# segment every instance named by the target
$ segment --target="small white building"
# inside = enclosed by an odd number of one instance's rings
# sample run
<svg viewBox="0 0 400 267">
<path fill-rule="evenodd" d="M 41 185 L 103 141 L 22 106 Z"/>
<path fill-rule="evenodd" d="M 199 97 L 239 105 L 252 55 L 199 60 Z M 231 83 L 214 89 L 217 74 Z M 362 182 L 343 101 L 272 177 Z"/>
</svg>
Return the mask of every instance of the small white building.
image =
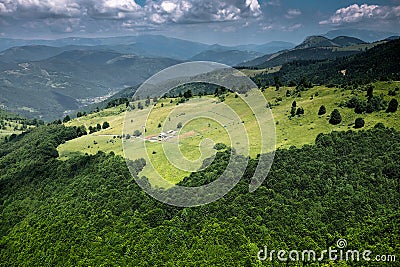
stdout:
<svg viewBox="0 0 400 267">
<path fill-rule="evenodd" d="M 163 132 L 159 134 L 159 138 L 164 139 L 165 139 L 169 136 L 165 133 Z"/>
</svg>

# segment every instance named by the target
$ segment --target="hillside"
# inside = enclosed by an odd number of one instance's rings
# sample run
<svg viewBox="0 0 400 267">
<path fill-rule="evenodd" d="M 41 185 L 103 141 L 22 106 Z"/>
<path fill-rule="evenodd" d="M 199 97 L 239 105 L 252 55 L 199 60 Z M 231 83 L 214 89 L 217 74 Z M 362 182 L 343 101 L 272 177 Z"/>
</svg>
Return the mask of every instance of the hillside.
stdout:
<svg viewBox="0 0 400 267">
<path fill-rule="evenodd" d="M 334 59 L 348 56 L 360 53 L 360 49 L 354 50 L 347 50 L 337 48 L 327 47 L 313 47 L 309 48 L 303 48 L 280 52 L 273 55 L 267 55 L 239 65 L 242 67 L 265 68 L 270 68 L 283 65 L 294 61 L 303 60 L 315 60 Z"/>
<path fill-rule="evenodd" d="M 292 146 L 301 147 L 307 144 L 311 144 L 320 133 L 329 133 L 333 131 L 343 131 L 354 130 L 354 123 L 357 118 L 362 118 L 366 121 L 364 129 L 371 129 L 378 123 L 383 123 L 388 126 L 400 130 L 400 126 L 397 113 L 389 114 L 382 110 L 378 112 L 359 114 L 355 113 L 353 109 L 344 107 L 343 104 L 356 96 L 366 100 L 365 93 L 366 87 L 360 87 L 356 90 L 340 88 L 330 88 L 323 86 L 318 86 L 296 95 L 296 87 L 281 87 L 277 92 L 275 87 L 267 88 L 264 93 L 265 97 L 269 100 L 276 125 L 276 142 L 277 148 L 288 148 Z M 119 106 L 82 117 L 68 122 L 66 126 L 73 126 L 86 125 L 86 127 L 95 126 L 106 121 L 110 123 L 110 128 L 67 142 L 58 148 L 61 157 L 65 159 L 78 154 L 95 154 L 99 151 L 111 152 L 123 156 L 121 141 L 115 138 L 121 138 L 123 125 L 125 118 L 125 106 Z M 192 137 L 180 140 L 187 145 L 182 147 L 189 157 L 200 156 L 190 149 L 199 142 L 198 135 L 229 145 L 229 138 L 223 135 L 219 126 L 205 131 L 199 125 L 208 124 L 200 121 L 198 127 L 192 127 L 184 128 L 182 134 L 189 133 L 197 133 Z M 167 99 L 159 100 L 149 119 L 152 123 L 147 128 L 146 136 L 158 135 L 160 131 L 157 125 L 159 121 L 164 121 L 166 116 L 175 108 L 179 99 Z M 212 104 L 214 98 L 210 96 L 201 98 L 196 97 L 178 106 L 181 113 L 189 114 L 199 109 L 220 114 L 221 104 Z M 247 110 L 244 103 L 234 97 L 234 94 L 228 94 L 225 98 L 225 103 L 232 107 L 245 122 L 245 126 L 251 128 L 255 120 Z M 180 180 L 188 174 L 184 172 L 177 172 L 163 161 L 163 153 L 155 142 L 148 148 L 157 152 L 153 157 L 158 163 L 157 168 L 165 173 L 171 172 L 169 177 Z M 400 82 L 388 83 L 384 82 L 374 84 L 374 96 L 384 95 L 385 107 L 393 97 L 388 95 L 389 91 L 393 91 L 400 86 Z M 343 119 L 339 125 L 330 125 L 329 120 L 329 115 L 335 108 L 339 109 Z M 290 113 L 293 101 L 297 101 L 297 107 L 303 107 L 305 115 L 291 117 Z M 252 142 L 251 156 L 255 156 L 260 144 L 255 137 Z M 328 112 L 324 115 L 318 115 L 319 109 L 323 104 Z M 133 117 L 139 117 L 146 112 L 146 108 L 143 112 L 135 109 Z M 136 128 L 141 130 L 141 126 L 133 123 L 131 136 Z M 137 152 L 131 160 L 141 158 L 141 153 Z M 172 122 L 174 131 L 177 123 L 175 118 Z M 400 92 L 394 97 L 400 102 Z M 192 109 L 194 104 L 198 109 Z M 139 146 L 135 151 L 140 151 Z M 135 103 L 136 108 L 139 103 Z"/>
<path fill-rule="evenodd" d="M 342 47 L 358 45 L 366 44 L 368 43 L 360 39 L 353 37 L 343 36 L 339 36 L 333 39 L 332 40 L 333 43 L 337 44 Z"/>
<path fill-rule="evenodd" d="M 11 49 L 15 47 L 52 47 L 64 49 L 70 47 L 85 47 L 89 50 L 110 50 L 125 54 L 135 54 L 147 57 L 164 57 L 173 58 L 181 60 L 187 60 L 204 51 L 214 49 L 214 45 L 209 45 L 201 43 L 183 40 L 176 38 L 167 37 L 159 35 L 142 35 L 138 36 L 128 36 L 104 38 L 82 38 L 76 37 L 51 40 L 28 40 L 4 38 L 0 38 L 0 51 Z M 273 41 L 265 44 L 253 44 L 233 46 L 220 46 L 227 50 L 234 50 L 254 52 L 263 54 L 272 53 L 287 49 L 291 49 L 295 46 L 293 43 L 277 41 Z"/>
<path fill-rule="evenodd" d="M 61 53 L 65 50 L 64 49 L 56 47 L 36 45 L 37 46 L 30 46 L 14 47 L 6 50 L 0 53 L 0 61 L 8 63 L 20 63 L 32 61 L 36 61 L 43 60 Z"/>
<path fill-rule="evenodd" d="M 294 61 L 319 60 L 332 60 L 358 54 L 381 43 L 368 43 L 356 38 L 345 36 L 341 36 L 331 39 L 321 36 L 312 36 L 307 38 L 304 42 L 292 49 L 288 50 L 284 50 L 274 54 L 268 54 L 258 58 L 239 64 L 240 67 L 259 68 L 257 69 L 269 68 L 283 65 Z"/>
<path fill-rule="evenodd" d="M 23 132 L 40 125 L 43 125 L 45 123 L 43 121 L 39 121 L 35 119 L 31 120 L 22 117 L 22 116 L 5 111 L 1 109 L 0 110 L 0 140 L 12 138 L 15 138 L 17 134 L 18 135 L 22 134 Z"/>
<path fill-rule="evenodd" d="M 294 48 L 297 49 L 302 49 L 320 47 L 340 47 L 340 45 L 334 42 L 334 41 L 322 36 L 309 36 L 311 37 L 307 37 L 304 42 Z"/>
<path fill-rule="evenodd" d="M 321 252 L 326 248 L 338 249 L 338 240 L 345 239 L 351 249 L 370 250 L 375 254 L 398 255 L 400 180 L 398 168 L 400 140 L 399 110 L 386 112 L 394 98 L 400 103 L 400 81 L 377 81 L 367 84 L 315 86 L 309 83 L 317 72 L 303 73 L 307 78 L 295 80 L 297 85 L 286 86 L 284 78 L 294 72 L 287 72 L 292 63 L 281 68 L 245 71 L 261 86 L 240 96 L 256 101 L 252 109 L 236 94 L 203 84 L 179 88 L 181 96 L 148 100 L 148 108 L 145 99 L 132 101 L 127 105 L 121 97 L 131 98 L 136 87 L 126 88 L 101 104 L 107 108 L 61 122 L 44 125 L 30 125 L 20 116 L 0 111 L 0 126 L 4 122 L 7 138 L 0 138 L 0 256 L 1 266 L 209 266 L 287 266 L 288 262 L 260 260 L 257 256 L 262 248 Z M 231 157 L 249 162 L 242 178 L 234 169 L 228 169 L 231 179 L 241 178 L 235 188 L 216 202 L 194 208 L 180 208 L 161 203 L 148 195 L 137 184 L 134 178 L 141 177 L 149 186 L 162 187 L 167 194 L 175 190 L 154 179 L 154 170 L 163 174 L 168 181 L 182 186 L 195 187 L 215 181 L 227 168 Z M 75 61 L 94 70 L 104 63 L 129 69 L 131 62 L 145 62 L 150 59 L 134 56 L 121 56 L 115 51 L 68 51 L 47 60 L 49 66 L 58 66 L 66 73 Z M 273 164 L 267 178 L 254 193 L 249 193 L 249 187 L 263 155 L 259 155 L 262 137 L 256 127 L 266 118 L 256 119 L 255 113 L 271 107 L 276 131 L 276 150 Z M 398 73 L 398 40 L 378 46 L 359 55 L 335 61 L 324 61 L 323 64 L 353 64 L 360 73 L 374 65 L 375 75 L 393 70 Z M 172 146 L 178 147 L 185 160 L 198 163 L 198 169 L 186 172 L 170 162 L 175 156 Z M 244 127 L 250 140 L 248 152 L 241 150 L 242 136 L 236 127 Z M 358 262 L 337 262 L 323 261 L 320 265 L 357 266 Z M 320 66 L 321 62 L 297 62 L 301 74 L 303 67 Z M 159 139 L 162 123 L 169 130 L 167 140 Z M 267 83 L 272 84 L 275 75 L 283 83 L 268 87 L 264 79 L 273 79 Z M 12 127 L 18 126 L 12 133 L 17 134 L 24 124 L 27 128 L 23 134 L 10 136 Z M 30 71 L 40 67 L 40 63 L 20 66 Z M 181 127 L 185 118 L 198 114 L 202 114 Z M 340 122 L 331 123 L 336 110 L 340 113 Z M 380 66 L 370 64 L 392 57 Z M 269 102 L 269 107 L 258 96 L 262 93 Z M 239 116 L 235 121 L 226 107 Z M 4 63 L 2 69 L 19 64 Z M 130 144 L 129 149 L 122 151 L 122 144 Z M 80 77 L 87 75 L 82 66 Z M 122 134 L 124 126 L 131 131 Z M 126 118 L 126 109 L 133 111 Z M 147 155 L 152 161 L 143 160 Z M 212 120 L 214 114 L 220 120 Z M 174 198 L 183 197 L 171 193 Z M 363 125 L 355 124 L 361 120 Z"/>
<path fill-rule="evenodd" d="M 202 52 L 198 54 L 191 58 L 192 61 L 210 61 L 225 64 L 229 66 L 233 66 L 243 62 L 248 61 L 261 56 L 261 54 L 256 52 L 252 52 L 235 50 L 228 50 L 221 48 L 220 49 L 208 50 Z"/>
<path fill-rule="evenodd" d="M 370 30 L 351 28 L 343 28 L 345 29 L 340 29 L 332 30 L 325 34 L 323 35 L 328 38 L 333 39 L 340 36 L 349 36 L 357 38 L 363 40 L 367 42 L 377 42 L 385 39 L 396 34 L 392 32 L 378 31 L 374 30 Z"/>
<path fill-rule="evenodd" d="M 0 260 L 3 266 L 91 266 L 110 265 L 133 266 L 227 266 L 260 266 L 268 262 L 258 260 L 257 253 L 265 247 L 280 249 L 315 250 L 319 253 L 326 248 L 337 248 L 338 239 L 345 239 L 350 246 L 362 251 L 366 250 L 389 255 L 398 255 L 399 217 L 398 205 L 399 193 L 398 151 L 400 136 L 398 131 L 378 126 L 368 131 L 352 132 L 335 132 L 325 135 L 319 135 L 314 144 L 298 149 L 278 150 L 269 177 L 255 193 L 248 193 L 248 185 L 257 165 L 256 159 L 250 161 L 247 171 L 237 186 L 222 199 L 205 206 L 190 208 L 177 208 L 160 203 L 143 192 L 130 176 L 123 158 L 111 154 L 79 155 L 64 161 L 59 160 L 55 147 L 76 137 L 75 129 L 55 124 L 38 128 L 12 141 L 0 144 L 0 183 L 0 215 Z M 221 152 L 210 167 L 185 179 L 181 185 L 199 185 L 216 178 L 228 164 L 229 156 L 228 152 Z M 137 161 L 132 164 L 139 171 L 143 166 L 143 161 Z M 274 258 L 273 266 L 288 266 Z M 340 266 L 353 266 L 353 262 L 339 262 Z"/>
<path fill-rule="evenodd" d="M 384 42 L 364 52 L 354 56 L 335 60 L 321 61 L 317 62 L 313 61 L 298 61 L 282 66 L 281 70 L 273 75 L 280 77 L 281 82 L 288 83 L 291 81 L 299 81 L 306 76 L 308 80 L 316 84 L 365 84 L 377 80 L 400 80 L 400 39 L 388 42 Z M 260 74 L 253 79 L 267 79 L 271 84 L 274 79 L 272 75 Z"/>
<path fill-rule="evenodd" d="M 258 52 L 264 54 L 270 54 L 278 52 L 284 50 L 293 49 L 296 45 L 292 43 L 288 42 L 278 41 L 273 41 L 263 44 L 258 44 L 240 45 L 235 47 L 236 49 L 244 51 L 251 51 Z"/>
<path fill-rule="evenodd" d="M 102 101 L 124 87 L 136 85 L 163 69 L 180 62 L 175 60 L 164 58 L 149 58 L 133 55 L 126 55 L 110 51 L 82 50 L 72 50 L 63 52 L 53 57 L 42 60 L 17 64 L 11 63 L 0 63 L 0 84 L 2 91 L 0 102 L 6 109 L 30 117 L 39 117 L 46 120 L 50 120 L 62 117 L 64 113 L 81 108 L 86 105 Z"/>
</svg>

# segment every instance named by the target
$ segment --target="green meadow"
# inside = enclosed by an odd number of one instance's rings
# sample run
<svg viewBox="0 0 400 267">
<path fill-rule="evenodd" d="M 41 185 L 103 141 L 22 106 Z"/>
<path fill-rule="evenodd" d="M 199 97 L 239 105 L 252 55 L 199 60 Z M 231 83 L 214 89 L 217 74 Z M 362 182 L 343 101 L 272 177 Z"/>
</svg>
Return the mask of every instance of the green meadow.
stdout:
<svg viewBox="0 0 400 267">
<path fill-rule="evenodd" d="M 325 86 L 316 86 L 295 96 L 286 96 L 287 91 L 296 89 L 292 87 L 282 87 L 278 90 L 274 87 L 266 88 L 263 93 L 271 106 L 273 120 L 267 116 L 269 111 L 260 97 L 260 91 L 255 89 L 247 94 L 236 98 L 234 93 L 227 93 L 224 103 L 214 96 L 193 97 L 184 103 L 178 103 L 178 99 L 162 99 L 141 110 L 136 109 L 127 113 L 124 106 L 111 108 L 76 119 L 65 124 L 69 126 L 95 126 L 106 121 L 110 123 L 110 128 L 66 142 L 58 147 L 60 158 L 65 159 L 80 153 L 95 154 L 99 151 L 112 152 L 132 160 L 143 158 L 147 159 L 147 165 L 140 174 L 147 177 L 157 186 L 169 187 L 167 183 L 158 183 L 160 175 L 172 184 L 180 181 L 189 174 L 199 169 L 205 159 L 215 155 L 214 144 L 223 143 L 236 149 L 239 153 L 253 157 L 267 150 L 261 148 L 262 140 L 269 139 L 276 133 L 276 148 L 302 147 L 303 145 L 313 143 L 318 134 L 336 131 L 359 131 L 353 128 L 356 117 L 365 119 L 365 129 L 373 128 L 378 122 L 400 130 L 399 113 L 387 113 L 383 110 L 369 114 L 356 114 L 353 109 L 339 106 L 354 96 L 365 97 L 366 92 L 360 89 L 329 88 Z M 374 95 L 382 95 L 388 103 L 393 96 L 388 96 L 388 91 L 400 86 L 400 82 L 375 82 Z M 328 120 L 333 109 L 339 109 L 343 121 L 338 125 L 331 125 Z M 304 115 L 290 116 L 291 107 L 294 100 L 304 111 Z M 261 134 L 260 125 L 275 125 L 275 129 L 270 129 L 266 136 Z M 318 112 L 321 105 L 325 106 L 327 111 L 325 115 L 319 116 Z M 136 130 L 142 133 L 139 137 L 132 136 Z M 167 133 L 165 138 L 158 137 L 162 133 Z M 245 103 L 251 99 L 252 107 Z M 395 98 L 400 99 L 399 94 Z"/>
</svg>

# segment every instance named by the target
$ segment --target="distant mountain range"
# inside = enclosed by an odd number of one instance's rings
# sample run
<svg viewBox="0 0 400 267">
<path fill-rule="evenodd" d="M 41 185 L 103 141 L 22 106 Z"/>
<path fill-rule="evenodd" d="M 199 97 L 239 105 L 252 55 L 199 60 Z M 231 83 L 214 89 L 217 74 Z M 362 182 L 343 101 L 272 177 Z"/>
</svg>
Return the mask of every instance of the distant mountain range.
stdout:
<svg viewBox="0 0 400 267">
<path fill-rule="evenodd" d="M 291 43 L 283 42 L 272 42 L 264 44 L 255 44 L 232 46 L 210 45 L 157 35 L 136 36 L 105 38 L 68 38 L 56 40 L 21 40 L 0 38 L 0 49 L 4 49 L 0 54 L 0 106 L 28 117 L 38 117 L 48 120 L 58 118 L 67 112 L 83 108 L 88 105 L 101 102 L 124 88 L 138 85 L 157 72 L 167 67 L 186 61 L 212 61 L 234 66 L 242 66 L 254 68 L 268 68 L 282 65 L 299 60 L 321 60 L 334 59 L 357 54 L 387 41 L 368 43 L 355 37 L 337 36 L 330 39 L 325 36 L 312 36 L 297 46 Z M 395 40 L 397 36 L 385 36 Z"/>
<path fill-rule="evenodd" d="M 345 36 L 340 36 L 330 39 L 323 36 L 309 36 L 305 41 L 294 48 L 289 50 L 285 50 L 274 54 L 269 54 L 241 64 L 240 67 L 265 68 L 269 68 L 279 66 L 291 62 L 301 60 L 319 60 L 334 59 L 349 56 L 360 53 L 375 46 L 381 42 L 372 43 L 368 43 L 358 38 Z"/>
<path fill-rule="evenodd" d="M 391 32 L 385 32 L 369 30 L 364 30 L 348 28 L 349 29 L 339 29 L 330 31 L 322 36 L 326 37 L 330 39 L 333 39 L 339 36 L 350 36 L 363 40 L 367 42 L 375 42 L 383 40 L 388 38 L 389 37 L 398 35 L 398 34 Z"/>
<path fill-rule="evenodd" d="M 254 59 L 263 55 L 262 53 L 251 51 L 229 50 L 224 47 L 216 47 L 213 49 L 207 50 L 200 53 L 196 55 L 189 60 L 194 61 L 212 61 L 232 66 L 236 65 L 240 63 Z"/>
<path fill-rule="evenodd" d="M 14 112 L 30 117 L 40 117 L 49 120 L 61 117 L 67 110 L 74 110 L 95 102 L 99 101 L 125 87 L 139 84 L 157 72 L 167 67 L 182 62 L 177 60 L 164 58 L 150 58 L 133 55 L 127 55 L 109 51 L 83 50 L 71 50 L 43 60 L 19 63 L 9 62 L 0 62 L 0 105 Z M 26 49 L 23 53 L 19 49 L 17 54 L 29 54 Z M 49 54 L 57 50 L 49 49 Z M 7 53 L 7 59 L 11 54 Z"/>
<path fill-rule="evenodd" d="M 358 54 L 348 57 L 331 60 L 313 61 L 315 60 L 305 61 L 296 61 L 284 64 L 280 70 L 273 74 L 262 73 L 254 77 L 255 80 L 260 79 L 273 83 L 275 76 L 279 77 L 280 81 L 286 84 L 292 82 L 296 83 L 305 78 L 308 81 L 315 84 L 357 84 L 361 85 L 378 80 L 387 81 L 392 80 L 396 81 L 400 79 L 400 38 L 384 42 L 380 42 L 372 48 Z"/>
<path fill-rule="evenodd" d="M 318 47 L 347 47 L 357 45 L 366 44 L 368 43 L 364 41 L 357 38 L 345 36 L 341 36 L 331 39 L 321 36 L 310 36 L 301 44 L 295 47 L 295 49 L 302 49 Z"/>
<path fill-rule="evenodd" d="M 140 36 L 116 37 L 110 38 L 67 38 L 55 40 L 24 40 L 0 38 L 0 66 L 0 106 L 28 117 L 38 117 L 49 120 L 61 117 L 66 113 L 99 102 L 126 87 L 138 85 L 155 73 L 169 66 L 190 60 L 211 61 L 232 65 L 251 60 L 271 51 L 276 52 L 296 45 L 284 42 L 277 42 L 230 47 L 218 45 L 210 45 L 157 35 L 144 35 Z"/>
<path fill-rule="evenodd" d="M 255 44 L 235 46 L 229 46 L 211 45 L 158 35 L 142 35 L 140 36 L 130 36 L 106 38 L 68 38 L 53 40 L 25 40 L 4 38 L 0 38 L 0 51 L 19 46 L 44 46 L 71 50 L 70 47 L 98 50 L 110 50 L 125 54 L 134 54 L 147 57 L 165 57 L 180 60 L 189 60 L 199 54 L 208 50 L 215 50 L 216 46 L 221 52 L 234 51 L 248 52 L 250 54 L 254 52 L 262 54 L 273 53 L 281 50 L 293 48 L 295 44 L 284 42 L 272 42 L 264 44 Z"/>
</svg>

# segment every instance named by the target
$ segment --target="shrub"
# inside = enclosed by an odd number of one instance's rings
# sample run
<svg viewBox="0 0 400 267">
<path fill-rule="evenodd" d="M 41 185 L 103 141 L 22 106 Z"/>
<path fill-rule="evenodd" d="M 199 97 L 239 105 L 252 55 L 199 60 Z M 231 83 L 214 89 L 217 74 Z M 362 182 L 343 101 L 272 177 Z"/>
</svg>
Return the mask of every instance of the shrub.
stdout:
<svg viewBox="0 0 400 267">
<path fill-rule="evenodd" d="M 222 143 L 218 143 L 214 145 L 214 149 L 219 150 L 223 150 L 227 148 L 228 147 L 224 144 Z"/>
<path fill-rule="evenodd" d="M 103 123 L 102 128 L 102 129 L 106 129 L 110 127 L 110 125 L 107 121 Z"/>
<path fill-rule="evenodd" d="M 341 115 L 339 111 L 340 110 L 334 109 L 332 113 L 331 112 L 331 116 L 329 122 L 330 124 L 337 125 L 341 123 L 342 119 Z"/>
<path fill-rule="evenodd" d="M 386 111 L 386 112 L 390 113 L 388 112 L 396 112 L 398 108 L 399 103 L 398 102 L 396 99 L 392 99 L 389 103 L 388 107 Z"/>
<path fill-rule="evenodd" d="M 142 134 L 139 130 L 135 130 L 133 134 L 133 136 L 138 137 L 142 135 Z"/>
<path fill-rule="evenodd" d="M 355 121 L 355 128 L 358 129 L 363 128 L 365 126 L 365 122 L 363 118 L 357 118 Z"/>
<path fill-rule="evenodd" d="M 319 116 L 326 114 L 326 109 L 324 105 L 322 105 L 319 110 L 318 115 L 321 115 Z"/>
</svg>

